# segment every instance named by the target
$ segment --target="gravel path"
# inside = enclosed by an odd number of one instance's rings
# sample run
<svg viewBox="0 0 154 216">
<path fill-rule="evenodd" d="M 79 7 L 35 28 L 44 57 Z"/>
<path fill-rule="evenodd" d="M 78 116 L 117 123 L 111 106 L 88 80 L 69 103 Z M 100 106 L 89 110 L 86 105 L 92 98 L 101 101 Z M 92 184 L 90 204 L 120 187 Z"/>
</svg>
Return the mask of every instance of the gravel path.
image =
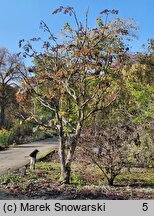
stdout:
<svg viewBox="0 0 154 216">
<path fill-rule="evenodd" d="M 56 138 L 50 138 L 48 139 L 39 141 L 26 144 L 18 145 L 15 146 L 4 151 L 0 151 L 0 176 L 1 176 L 8 173 L 9 171 L 13 171 L 23 166 L 28 162 L 30 158 L 29 155 L 33 150 L 38 149 L 39 151 L 38 156 L 39 158 L 39 154 L 42 154 L 50 150 L 50 149 L 57 148 L 58 146 L 58 139 Z"/>
<path fill-rule="evenodd" d="M 18 169 L 28 163 L 30 158 L 29 155 L 33 150 L 38 149 L 39 151 L 38 156 L 39 158 L 39 155 L 44 153 L 50 150 L 58 147 L 58 139 L 56 138 L 50 138 L 48 139 L 39 141 L 26 144 L 18 145 L 15 146 L 4 151 L 0 151 L 0 176 L 1 176 L 8 173 L 9 172 Z M 0 189 L 0 200 L 17 199 L 15 198 L 22 199 L 29 199 L 24 196 L 18 197 L 6 190 Z"/>
</svg>

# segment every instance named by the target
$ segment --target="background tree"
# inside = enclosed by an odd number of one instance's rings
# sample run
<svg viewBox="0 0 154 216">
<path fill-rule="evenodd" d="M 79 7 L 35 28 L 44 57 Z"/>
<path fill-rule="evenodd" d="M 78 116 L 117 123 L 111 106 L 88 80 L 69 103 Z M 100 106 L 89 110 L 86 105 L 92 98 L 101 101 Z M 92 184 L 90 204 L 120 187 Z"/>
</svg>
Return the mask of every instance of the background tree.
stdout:
<svg viewBox="0 0 154 216">
<path fill-rule="evenodd" d="M 14 109 L 17 104 L 15 93 L 16 93 L 18 88 L 17 85 L 17 81 L 20 75 L 19 70 L 20 72 L 21 65 L 21 61 L 17 54 L 12 54 L 5 48 L 0 48 L 0 127 L 2 128 L 7 126 L 6 122 L 6 115 L 8 114 L 9 117 L 7 119 L 10 119 L 12 112 L 15 116 L 15 112 L 13 112 L 17 109 Z M 12 110 L 11 108 L 12 106 Z M 9 113 L 10 111 L 10 115 Z"/>
<path fill-rule="evenodd" d="M 154 63 L 153 41 L 152 39 L 148 41 L 148 46 L 144 46 L 146 52 L 136 54 L 133 59 L 131 66 L 129 69 L 130 72 L 129 75 L 126 73 L 127 88 L 129 92 L 129 102 L 127 111 L 130 115 L 132 124 L 136 125 L 136 129 L 140 137 L 141 142 L 141 146 L 135 146 L 132 150 L 132 155 L 131 160 L 134 160 L 134 165 L 136 166 L 153 167 L 153 159 L 154 145 L 153 147 L 154 137 L 153 135 L 154 131 L 154 105 L 153 107 L 154 101 L 154 79 L 153 75 Z"/>
</svg>

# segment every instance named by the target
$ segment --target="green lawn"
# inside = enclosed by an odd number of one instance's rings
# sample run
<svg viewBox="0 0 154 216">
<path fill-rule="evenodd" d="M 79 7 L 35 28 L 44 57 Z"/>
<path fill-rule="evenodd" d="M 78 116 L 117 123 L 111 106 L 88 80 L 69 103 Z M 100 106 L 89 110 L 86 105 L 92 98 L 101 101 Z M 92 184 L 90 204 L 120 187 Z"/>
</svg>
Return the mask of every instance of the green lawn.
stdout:
<svg viewBox="0 0 154 216">
<path fill-rule="evenodd" d="M 78 197 L 77 193 L 84 194 L 83 198 L 88 195 L 92 193 L 93 195 L 100 194 L 98 195 L 104 194 L 112 199 L 146 199 L 150 199 L 154 198 L 154 174 L 153 170 L 140 171 L 124 172 L 120 175 L 116 177 L 115 182 L 115 186 L 111 187 L 107 186 L 107 182 L 100 171 L 96 166 L 92 165 L 84 166 L 84 164 L 76 163 L 74 162 L 72 165 L 72 173 L 71 184 L 66 186 L 59 183 L 60 172 L 60 168 L 59 164 L 57 160 L 53 160 L 53 162 L 37 162 L 35 171 L 30 171 L 28 168 L 26 176 L 22 176 L 20 172 L 6 175 L 0 179 L 0 187 L 5 189 L 9 189 L 15 193 L 19 193 L 26 194 L 29 196 L 38 194 L 41 190 L 44 194 L 50 191 L 54 194 L 62 193 L 67 198 L 72 195 L 72 190 Z M 90 198 L 96 198 L 91 195 Z"/>
</svg>

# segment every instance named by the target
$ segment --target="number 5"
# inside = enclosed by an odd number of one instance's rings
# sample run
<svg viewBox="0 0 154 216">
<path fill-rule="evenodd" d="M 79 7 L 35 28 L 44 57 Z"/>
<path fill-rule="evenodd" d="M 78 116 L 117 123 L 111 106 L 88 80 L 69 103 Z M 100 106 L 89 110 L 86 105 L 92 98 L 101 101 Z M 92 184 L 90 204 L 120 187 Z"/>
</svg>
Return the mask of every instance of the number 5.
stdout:
<svg viewBox="0 0 154 216">
<path fill-rule="evenodd" d="M 148 209 L 148 203 L 143 203 L 142 209 L 143 211 L 147 211 Z"/>
</svg>

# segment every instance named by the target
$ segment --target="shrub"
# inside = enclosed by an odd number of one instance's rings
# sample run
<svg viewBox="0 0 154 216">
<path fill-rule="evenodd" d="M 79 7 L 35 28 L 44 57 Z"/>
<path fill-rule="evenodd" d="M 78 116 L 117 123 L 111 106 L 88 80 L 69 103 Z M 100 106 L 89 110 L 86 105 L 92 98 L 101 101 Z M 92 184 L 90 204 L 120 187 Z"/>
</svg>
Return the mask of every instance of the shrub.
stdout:
<svg viewBox="0 0 154 216">
<path fill-rule="evenodd" d="M 44 130 L 38 129 L 33 133 L 33 141 L 38 140 L 49 138 L 53 138 L 52 137 L 57 135 L 56 131 L 48 130 L 46 130 L 42 129 Z"/>
<path fill-rule="evenodd" d="M 80 139 L 80 144 L 83 150 L 86 157 L 90 157 L 92 162 L 99 168 L 103 175 L 107 180 L 109 185 L 112 186 L 114 182 L 116 176 L 118 176 L 121 172 L 123 168 L 127 166 L 128 162 L 129 150 L 130 147 L 127 142 L 127 135 L 124 130 L 119 130 L 120 125 L 119 127 L 117 127 L 111 128 L 105 131 L 101 130 L 96 134 L 91 130 L 93 129 L 85 129 L 83 136 Z"/>
<path fill-rule="evenodd" d="M 30 136 L 33 134 L 33 128 L 32 124 L 26 122 L 26 123 L 21 124 L 18 122 L 16 122 L 13 127 L 12 126 L 11 132 L 14 138 L 14 141 L 17 143 L 23 142 L 20 140 L 23 140 L 23 138 Z"/>
<path fill-rule="evenodd" d="M 34 141 L 45 139 L 45 132 L 41 130 L 38 130 L 33 133 L 33 138 L 32 136 L 33 140 Z"/>
<path fill-rule="evenodd" d="M 140 146 L 136 146 L 134 145 L 131 149 L 129 158 L 129 162 L 135 167 L 142 167 L 150 168 L 154 167 L 154 148 L 153 141 L 150 137 L 149 135 L 149 138 L 147 133 L 146 136 L 142 137 L 141 138 L 141 142 Z"/>
<path fill-rule="evenodd" d="M 1 130 L 0 131 L 0 146 L 1 148 L 5 148 L 10 144 L 12 143 L 13 139 L 12 135 L 10 134 L 12 133 L 4 129 L 3 129 Z"/>
</svg>

